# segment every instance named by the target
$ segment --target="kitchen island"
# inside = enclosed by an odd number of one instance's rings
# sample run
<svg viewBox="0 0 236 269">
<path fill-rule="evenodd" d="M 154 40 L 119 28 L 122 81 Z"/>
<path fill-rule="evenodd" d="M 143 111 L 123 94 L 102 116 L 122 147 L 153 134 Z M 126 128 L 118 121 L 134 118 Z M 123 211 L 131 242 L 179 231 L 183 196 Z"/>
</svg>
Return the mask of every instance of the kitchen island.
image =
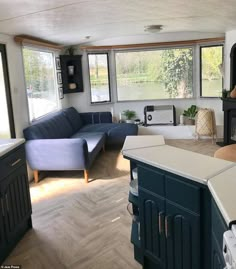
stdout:
<svg viewBox="0 0 236 269">
<path fill-rule="evenodd" d="M 232 221 L 236 219 L 236 208 L 230 202 L 232 198 L 226 196 L 227 189 L 222 194 L 222 186 L 225 182 L 225 173 L 231 178 L 230 185 L 234 184 L 233 176 L 235 167 L 235 163 L 214 158 L 200 154 L 165 145 L 161 136 L 151 139 L 145 136 L 136 137 L 136 143 L 132 137 L 127 137 L 122 152 L 125 158 L 129 159 L 131 163 L 131 169 L 137 169 L 138 179 L 138 196 L 133 206 L 135 217 L 132 224 L 131 241 L 134 245 L 135 258 L 142 264 L 145 269 L 153 268 L 184 269 L 223 269 L 225 265 L 222 252 L 223 234 L 230 226 Z M 131 194 L 130 202 L 135 201 Z M 133 177 L 131 172 L 131 181 Z"/>
</svg>

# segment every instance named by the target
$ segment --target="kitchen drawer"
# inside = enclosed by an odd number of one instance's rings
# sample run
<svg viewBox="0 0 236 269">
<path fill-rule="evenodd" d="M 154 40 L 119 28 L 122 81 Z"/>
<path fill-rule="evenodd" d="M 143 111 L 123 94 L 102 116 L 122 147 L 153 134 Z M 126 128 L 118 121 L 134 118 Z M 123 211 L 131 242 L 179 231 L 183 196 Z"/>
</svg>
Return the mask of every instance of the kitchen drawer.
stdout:
<svg viewBox="0 0 236 269">
<path fill-rule="evenodd" d="M 4 158 L 0 159 L 0 169 L 1 173 L 0 176 L 0 180 L 4 178 L 17 168 L 21 166 L 21 165 L 25 163 L 25 153 L 24 146 L 21 146 L 15 150 L 4 156 Z"/>
<path fill-rule="evenodd" d="M 200 213 L 200 200 L 201 190 L 199 186 L 193 185 L 195 183 L 189 184 L 187 183 L 170 176 L 166 176 L 166 199 L 175 203 L 198 214 Z"/>
<path fill-rule="evenodd" d="M 147 190 L 152 192 L 162 197 L 164 197 L 165 192 L 164 190 L 165 182 L 164 184 L 165 178 L 165 177 L 163 173 L 159 172 L 148 167 L 145 167 L 141 165 L 139 166 L 138 167 L 138 181 L 139 187 L 140 187 Z"/>
</svg>

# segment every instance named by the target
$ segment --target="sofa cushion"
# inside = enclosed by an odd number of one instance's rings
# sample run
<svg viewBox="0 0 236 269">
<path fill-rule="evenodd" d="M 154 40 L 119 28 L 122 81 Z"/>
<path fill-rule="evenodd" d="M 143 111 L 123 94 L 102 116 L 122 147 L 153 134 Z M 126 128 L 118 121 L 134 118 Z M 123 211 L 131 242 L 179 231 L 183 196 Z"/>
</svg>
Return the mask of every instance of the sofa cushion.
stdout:
<svg viewBox="0 0 236 269">
<path fill-rule="evenodd" d="M 106 135 L 106 134 L 102 132 L 78 132 L 71 136 L 71 138 L 81 138 L 85 140 L 86 140 L 88 148 L 89 160 L 90 164 L 91 164 L 105 143 Z"/>
<path fill-rule="evenodd" d="M 84 113 L 80 113 L 80 115 L 84 124 L 89 124 L 106 123 L 112 123 L 112 116 L 111 112 L 86 112 Z"/>
<path fill-rule="evenodd" d="M 83 121 L 80 115 L 77 110 L 73 107 L 69 107 L 71 108 L 64 109 L 63 112 L 66 117 L 71 125 L 73 129 L 74 132 L 77 132 L 83 125 Z"/>
<path fill-rule="evenodd" d="M 32 125 L 27 128 L 23 130 L 25 139 L 27 140 L 38 139 L 48 139 L 63 138 L 67 138 L 71 136 L 74 133 L 71 125 L 67 119 L 62 112 L 63 111 L 58 111 L 60 112 L 52 113 L 32 123 Z"/>
<path fill-rule="evenodd" d="M 103 132 L 107 134 L 107 141 L 106 139 L 107 144 L 120 144 L 124 143 L 126 136 L 131 135 L 137 135 L 138 131 L 138 126 L 134 124 L 124 123 L 102 123 L 100 124 L 90 124 L 86 125 L 80 129 L 80 132 Z"/>
</svg>

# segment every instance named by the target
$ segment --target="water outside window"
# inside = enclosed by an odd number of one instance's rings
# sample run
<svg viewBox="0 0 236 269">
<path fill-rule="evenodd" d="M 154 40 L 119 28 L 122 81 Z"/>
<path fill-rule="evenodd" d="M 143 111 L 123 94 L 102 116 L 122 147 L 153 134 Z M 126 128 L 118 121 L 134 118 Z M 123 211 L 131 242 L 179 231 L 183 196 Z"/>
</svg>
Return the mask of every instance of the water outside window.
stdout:
<svg viewBox="0 0 236 269">
<path fill-rule="evenodd" d="M 116 67 L 117 89 L 118 101 L 136 100 L 166 99 L 181 98 L 193 98 L 193 48 L 172 48 L 170 49 L 149 50 L 143 51 L 117 52 L 116 55 Z"/>
<path fill-rule="evenodd" d="M 8 112 L 7 101 L 5 85 L 3 69 L 2 55 L 0 51 L 0 139 L 5 138 L 10 138 L 11 136 L 10 129 Z"/>
<path fill-rule="evenodd" d="M 27 89 L 26 88 L 27 93 L 29 109 L 30 119 L 31 121 L 57 109 L 58 105 L 58 97 L 56 85 L 55 71 L 54 62 L 54 57 L 53 53 L 27 48 L 23 49 L 24 64 L 26 85 Z"/>
<path fill-rule="evenodd" d="M 90 54 L 88 55 L 89 67 L 90 80 L 91 90 L 91 102 L 94 103 L 105 102 L 109 102 L 110 100 L 109 78 L 108 63 L 108 55 L 106 54 Z"/>
</svg>

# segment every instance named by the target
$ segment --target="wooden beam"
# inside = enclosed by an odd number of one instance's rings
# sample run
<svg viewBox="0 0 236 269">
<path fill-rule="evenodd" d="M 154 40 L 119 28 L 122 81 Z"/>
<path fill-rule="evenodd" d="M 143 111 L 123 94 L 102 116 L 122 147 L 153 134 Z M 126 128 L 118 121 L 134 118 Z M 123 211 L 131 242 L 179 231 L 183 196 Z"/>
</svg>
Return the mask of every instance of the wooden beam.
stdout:
<svg viewBox="0 0 236 269">
<path fill-rule="evenodd" d="M 22 45 L 26 44 L 28 45 L 32 45 L 42 47 L 50 48 L 55 50 L 59 50 L 63 49 L 63 46 L 49 41 L 45 40 L 30 36 L 24 35 L 19 35 L 14 37 L 14 41 L 17 43 L 20 43 Z"/>
<path fill-rule="evenodd" d="M 168 42 L 146 43 L 138 44 L 127 44 L 121 45 L 101 46 L 81 46 L 80 49 L 87 50 L 102 50 L 121 49 L 129 49 L 146 48 L 159 47 L 178 46 L 190 45 L 207 43 L 222 42 L 222 44 L 225 40 L 225 38 L 223 37 L 218 37 L 216 38 L 201 39 L 191 40 L 178 41 Z"/>
</svg>

